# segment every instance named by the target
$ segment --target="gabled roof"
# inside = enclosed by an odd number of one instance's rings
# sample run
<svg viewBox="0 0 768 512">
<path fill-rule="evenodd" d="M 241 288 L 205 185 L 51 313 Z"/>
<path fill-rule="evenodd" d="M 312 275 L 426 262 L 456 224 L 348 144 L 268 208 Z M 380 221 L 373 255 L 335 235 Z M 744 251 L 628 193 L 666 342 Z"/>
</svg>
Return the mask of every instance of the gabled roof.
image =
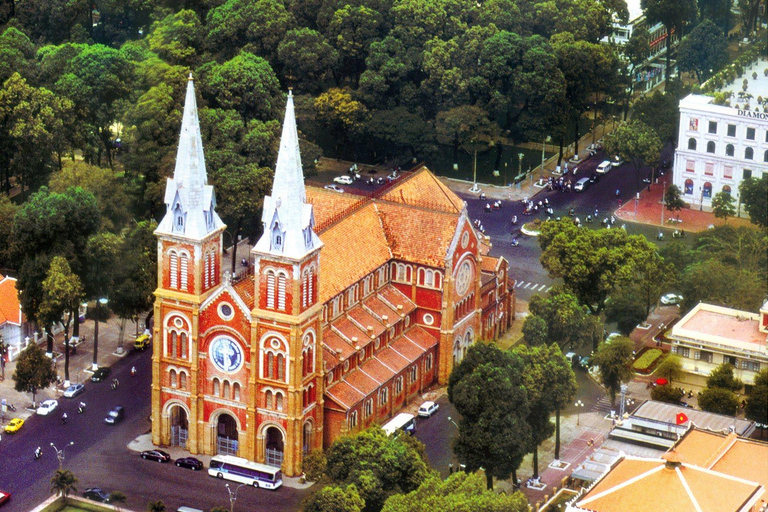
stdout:
<svg viewBox="0 0 768 512">
<path fill-rule="evenodd" d="M 464 206 L 464 201 L 460 198 L 444 184 L 433 174 L 423 166 L 410 175 L 404 177 L 393 187 L 389 189 L 381 196 L 380 200 L 455 214 L 460 213 Z"/>
<path fill-rule="evenodd" d="M 457 229 L 458 213 L 447 213 L 438 211 L 404 207 L 400 205 L 389 203 L 383 203 L 379 205 L 380 217 L 394 258 L 439 268 L 445 267 L 445 261 L 449 247 Z"/>
<path fill-rule="evenodd" d="M 16 287 L 16 279 L 0 275 L 0 325 L 7 323 L 17 325 L 21 325 L 22 319 L 22 315 Z"/>
</svg>

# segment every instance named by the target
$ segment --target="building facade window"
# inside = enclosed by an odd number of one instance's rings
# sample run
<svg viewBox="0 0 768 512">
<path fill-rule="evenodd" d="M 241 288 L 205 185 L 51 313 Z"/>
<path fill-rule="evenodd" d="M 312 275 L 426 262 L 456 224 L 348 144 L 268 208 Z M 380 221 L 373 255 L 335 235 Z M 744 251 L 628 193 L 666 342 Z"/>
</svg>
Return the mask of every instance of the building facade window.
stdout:
<svg viewBox="0 0 768 512">
<path fill-rule="evenodd" d="M 395 381 L 395 385 L 394 387 L 395 391 L 395 395 L 399 395 L 402 393 L 403 387 L 403 376 L 399 376 Z"/>
<path fill-rule="evenodd" d="M 755 140 L 756 133 L 755 128 L 751 127 L 748 127 L 746 131 L 746 139 L 749 140 Z"/>
<path fill-rule="evenodd" d="M 734 144 L 727 144 L 726 147 L 726 156 L 734 156 L 735 149 L 733 145 Z"/>
<path fill-rule="evenodd" d="M 716 134 L 717 132 L 717 122 L 715 121 L 709 121 L 708 126 L 708 133 L 712 134 Z"/>
<path fill-rule="evenodd" d="M 379 395 L 379 405 L 381 406 L 385 406 L 388 402 L 388 388 L 385 387 L 380 390 Z"/>
<path fill-rule="evenodd" d="M 696 161 L 694 160 L 687 160 L 686 163 L 686 172 L 695 173 L 696 171 Z"/>
<path fill-rule="evenodd" d="M 709 141 L 707 144 L 707 153 L 711 153 L 714 154 L 716 150 L 716 145 L 714 141 Z"/>
<path fill-rule="evenodd" d="M 704 174 L 707 176 L 714 176 L 714 163 L 708 162 L 706 163 L 705 164 L 705 169 Z"/>
<path fill-rule="evenodd" d="M 727 136 L 730 137 L 735 137 L 736 135 L 736 125 L 732 124 L 728 124 L 727 127 Z"/>
<path fill-rule="evenodd" d="M 367 418 L 371 416 L 373 411 L 373 399 L 367 399 L 364 405 L 364 418 Z"/>
<path fill-rule="evenodd" d="M 754 149 L 750 147 L 746 147 L 748 148 L 745 148 L 745 159 L 750 160 L 752 160 L 754 157 Z"/>
<path fill-rule="evenodd" d="M 705 198 L 711 198 L 712 196 L 712 183 L 708 182 L 706 182 L 703 186 L 702 192 L 702 196 Z"/>
<path fill-rule="evenodd" d="M 732 179 L 733 177 L 733 167 L 731 166 L 726 165 L 725 167 L 724 165 L 723 175 L 724 179 Z"/>
<path fill-rule="evenodd" d="M 688 143 L 688 149 L 691 150 L 695 151 L 697 147 L 697 142 L 695 138 L 689 138 Z"/>
<path fill-rule="evenodd" d="M 351 411 L 349 417 L 349 429 L 353 429 L 357 427 L 358 418 L 357 417 L 357 411 Z"/>
<path fill-rule="evenodd" d="M 418 377 L 418 367 L 415 365 L 409 369 L 409 383 L 412 384 L 416 382 Z"/>
</svg>

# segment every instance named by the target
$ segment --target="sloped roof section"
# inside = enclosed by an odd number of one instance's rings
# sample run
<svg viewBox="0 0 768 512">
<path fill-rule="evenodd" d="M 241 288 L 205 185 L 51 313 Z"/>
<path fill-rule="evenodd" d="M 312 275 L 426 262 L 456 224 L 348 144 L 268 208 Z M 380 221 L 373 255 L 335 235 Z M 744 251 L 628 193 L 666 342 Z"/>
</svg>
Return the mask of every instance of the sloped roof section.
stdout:
<svg viewBox="0 0 768 512">
<path fill-rule="evenodd" d="M 404 177 L 399 183 L 384 193 L 379 199 L 386 201 L 451 213 L 460 213 L 464 206 L 464 201 L 453 192 L 424 166 L 409 176 Z"/>
<path fill-rule="evenodd" d="M 380 203 L 379 208 L 382 223 L 394 258 L 438 268 L 445 268 L 445 259 L 450 245 L 457 228 L 458 217 L 455 213 L 449 214 L 436 211 L 425 210 L 386 203 Z"/>
</svg>

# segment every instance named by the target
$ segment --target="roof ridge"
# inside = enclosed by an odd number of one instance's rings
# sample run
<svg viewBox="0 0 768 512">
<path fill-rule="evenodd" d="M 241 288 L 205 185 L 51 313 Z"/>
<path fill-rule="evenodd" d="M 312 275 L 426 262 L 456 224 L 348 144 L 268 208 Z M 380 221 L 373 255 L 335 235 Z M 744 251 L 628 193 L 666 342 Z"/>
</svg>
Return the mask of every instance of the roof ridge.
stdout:
<svg viewBox="0 0 768 512">
<path fill-rule="evenodd" d="M 636 482 L 662 470 L 665 467 L 662 460 L 662 463 L 632 478 L 618 484 L 596 495 L 579 502 L 579 505 L 584 505 L 620 490 Z M 631 459 L 635 461 L 640 459 Z"/>
<path fill-rule="evenodd" d="M 723 440 L 720 445 L 710 456 L 704 463 L 702 467 L 710 469 L 729 452 L 738 440 L 738 436 L 734 432 L 730 432 Z"/>
</svg>

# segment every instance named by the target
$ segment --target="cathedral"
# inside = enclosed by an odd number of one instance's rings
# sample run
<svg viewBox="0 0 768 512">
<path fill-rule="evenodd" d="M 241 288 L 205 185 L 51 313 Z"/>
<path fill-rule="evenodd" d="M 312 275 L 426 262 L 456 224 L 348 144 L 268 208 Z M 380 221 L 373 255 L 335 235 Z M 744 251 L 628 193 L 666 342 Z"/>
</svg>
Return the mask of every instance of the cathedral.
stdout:
<svg viewBox="0 0 768 512">
<path fill-rule="evenodd" d="M 305 186 L 292 95 L 288 95 L 271 195 L 264 198 L 262 235 L 250 252 L 253 265 L 236 277 L 222 271 L 224 222 L 217 216 L 214 189 L 208 182 L 192 77 L 188 82 L 174 173 L 168 180 L 165 195 L 166 213 L 155 232 L 158 242 L 158 283 L 154 308 L 152 410 L 152 442 L 159 446 L 180 445 L 194 454 L 231 454 L 283 468 L 285 475 L 300 475 L 303 454 L 328 446 L 336 437 L 384 422 L 427 389 L 446 384 L 451 371 L 477 339 L 494 339 L 509 328 L 514 315 L 514 293 L 505 259 L 489 257 L 490 243 L 472 227 L 464 202 L 424 167 L 416 168 L 369 197 Z"/>
</svg>

